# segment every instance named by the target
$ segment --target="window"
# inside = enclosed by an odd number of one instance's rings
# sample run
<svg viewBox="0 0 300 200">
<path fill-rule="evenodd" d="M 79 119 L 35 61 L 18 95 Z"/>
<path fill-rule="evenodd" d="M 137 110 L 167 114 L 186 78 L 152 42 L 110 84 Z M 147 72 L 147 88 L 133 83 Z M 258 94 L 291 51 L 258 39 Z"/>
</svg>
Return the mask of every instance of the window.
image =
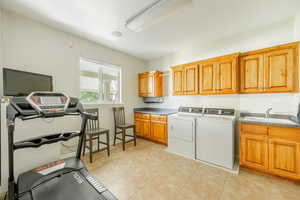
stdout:
<svg viewBox="0 0 300 200">
<path fill-rule="evenodd" d="M 80 100 L 84 103 L 92 103 L 90 104 L 97 103 L 121 103 L 121 93 L 120 89 L 121 79 L 121 71 L 120 67 L 114 66 L 109 64 L 99 63 L 84 59 L 80 59 Z"/>
</svg>

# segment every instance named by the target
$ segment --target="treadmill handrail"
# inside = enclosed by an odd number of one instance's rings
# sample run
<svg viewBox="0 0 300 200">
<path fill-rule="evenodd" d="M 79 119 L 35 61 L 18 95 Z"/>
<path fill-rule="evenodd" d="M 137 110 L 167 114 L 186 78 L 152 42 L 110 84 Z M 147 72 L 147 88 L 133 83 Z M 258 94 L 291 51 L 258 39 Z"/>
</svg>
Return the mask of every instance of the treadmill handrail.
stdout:
<svg viewBox="0 0 300 200">
<path fill-rule="evenodd" d="M 28 148 L 38 148 L 46 144 L 51 144 L 56 143 L 62 141 L 66 141 L 71 139 L 80 135 L 80 132 L 78 131 L 76 132 L 70 132 L 60 133 L 45 135 L 38 137 L 31 138 L 21 141 L 14 143 L 14 150 Z"/>
</svg>

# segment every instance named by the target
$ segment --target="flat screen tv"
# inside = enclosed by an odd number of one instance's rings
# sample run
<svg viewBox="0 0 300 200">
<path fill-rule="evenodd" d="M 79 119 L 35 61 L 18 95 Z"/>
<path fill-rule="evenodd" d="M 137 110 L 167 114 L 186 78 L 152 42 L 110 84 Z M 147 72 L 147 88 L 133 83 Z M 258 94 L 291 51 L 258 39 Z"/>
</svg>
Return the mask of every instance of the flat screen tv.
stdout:
<svg viewBox="0 0 300 200">
<path fill-rule="evenodd" d="M 52 83 L 52 76 L 45 75 L 41 74 L 16 70 L 5 68 L 3 68 L 3 90 L 4 96 L 25 96 L 29 94 L 34 91 L 51 91 L 53 90 Z"/>
</svg>

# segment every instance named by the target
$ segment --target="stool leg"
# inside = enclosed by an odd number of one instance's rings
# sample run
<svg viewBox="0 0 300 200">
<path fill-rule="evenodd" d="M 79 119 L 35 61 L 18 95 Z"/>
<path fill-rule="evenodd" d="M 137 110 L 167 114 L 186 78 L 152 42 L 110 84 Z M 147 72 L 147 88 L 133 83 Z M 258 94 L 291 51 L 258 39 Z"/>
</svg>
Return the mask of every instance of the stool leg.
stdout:
<svg viewBox="0 0 300 200">
<path fill-rule="evenodd" d="M 116 140 L 117 130 L 116 126 L 115 128 L 114 141 L 113 145 L 115 146 Z"/>
<path fill-rule="evenodd" d="M 107 153 L 109 157 L 110 155 L 110 143 L 109 134 L 109 130 L 106 134 L 107 144 Z"/>
<path fill-rule="evenodd" d="M 134 142 L 134 146 L 136 146 L 136 131 L 135 126 L 133 126 L 133 130 Z"/>
<path fill-rule="evenodd" d="M 90 163 L 94 162 L 93 161 L 92 159 L 93 147 L 93 143 L 92 136 L 90 136 L 89 144 L 90 150 L 89 148 L 90 153 L 89 151 L 90 155 Z"/>
<path fill-rule="evenodd" d="M 125 151 L 125 139 L 126 129 L 123 128 L 122 131 L 122 141 L 123 151 Z"/>
<path fill-rule="evenodd" d="M 83 155 L 82 153 L 83 157 L 85 155 L 86 143 L 86 136 L 84 137 L 83 150 Z"/>
<path fill-rule="evenodd" d="M 97 138 L 98 142 L 98 151 L 100 151 L 100 136 L 99 134 Z"/>
</svg>

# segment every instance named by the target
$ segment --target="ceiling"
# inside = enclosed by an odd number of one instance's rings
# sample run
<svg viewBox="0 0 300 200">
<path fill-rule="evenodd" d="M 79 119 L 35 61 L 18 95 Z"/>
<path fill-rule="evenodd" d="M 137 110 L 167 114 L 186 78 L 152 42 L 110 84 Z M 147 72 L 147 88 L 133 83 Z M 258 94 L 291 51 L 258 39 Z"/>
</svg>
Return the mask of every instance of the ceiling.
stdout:
<svg viewBox="0 0 300 200">
<path fill-rule="evenodd" d="M 192 4 L 176 10 L 176 12 L 141 32 L 136 33 L 126 29 L 125 22 L 144 8 L 156 0 L 38 0 L 1 0 L 1 7 L 15 12 L 62 30 L 91 40 L 104 45 L 127 53 L 146 60 L 150 60 L 159 57 L 178 51 L 192 44 L 204 45 L 225 38 L 287 20 L 293 18 L 300 7 L 300 0 L 252 0 L 248 1 L 242 0 L 193 0 Z M 112 36 L 112 31 L 119 31 L 124 35 L 118 39 Z"/>
</svg>

